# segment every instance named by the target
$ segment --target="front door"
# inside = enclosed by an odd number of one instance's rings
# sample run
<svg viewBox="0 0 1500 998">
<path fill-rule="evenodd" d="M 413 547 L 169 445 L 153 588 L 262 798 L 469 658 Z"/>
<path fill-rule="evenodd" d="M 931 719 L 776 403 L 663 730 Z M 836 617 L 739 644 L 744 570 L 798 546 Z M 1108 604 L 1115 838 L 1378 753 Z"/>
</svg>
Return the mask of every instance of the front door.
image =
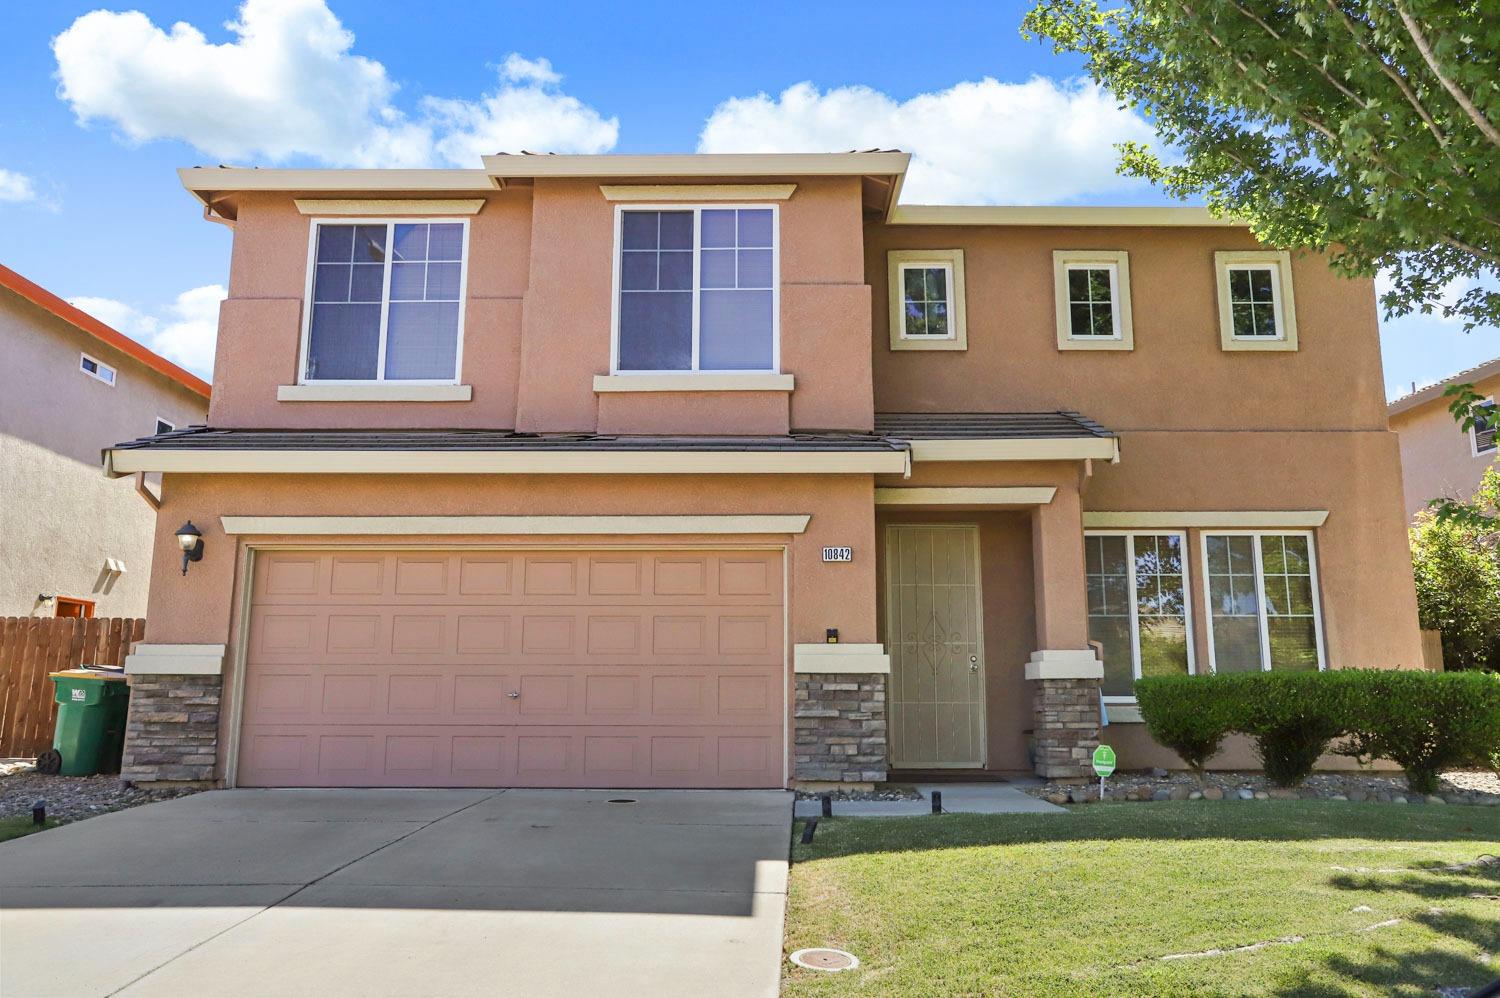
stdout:
<svg viewBox="0 0 1500 998">
<path fill-rule="evenodd" d="M 889 525 L 886 540 L 886 642 L 891 651 L 891 686 L 889 693 L 891 763 L 894 768 L 981 768 L 985 760 L 985 699 L 977 527 L 969 525 Z"/>
</svg>

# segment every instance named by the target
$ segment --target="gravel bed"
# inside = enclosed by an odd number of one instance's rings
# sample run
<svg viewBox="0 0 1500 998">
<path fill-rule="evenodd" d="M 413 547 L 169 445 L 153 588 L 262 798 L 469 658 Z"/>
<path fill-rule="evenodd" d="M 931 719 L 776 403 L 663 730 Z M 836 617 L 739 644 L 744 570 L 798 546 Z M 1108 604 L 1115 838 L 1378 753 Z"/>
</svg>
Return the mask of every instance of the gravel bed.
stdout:
<svg viewBox="0 0 1500 998">
<path fill-rule="evenodd" d="M 1299 799 L 1409 803 L 1500 805 L 1500 774 L 1486 770 L 1453 771 L 1442 774 L 1437 794 L 1427 795 L 1410 792 L 1404 776 L 1361 773 L 1316 773 L 1298 788 L 1278 788 L 1257 772 L 1209 772 L 1201 785 L 1189 772 L 1157 770 L 1117 773 L 1106 780 L 1106 800 L 1156 801 L 1165 800 L 1210 800 Z M 1051 782 L 1022 788 L 1027 794 L 1056 803 L 1080 803 L 1099 800 L 1099 786 L 1096 779 L 1083 784 Z"/>
<path fill-rule="evenodd" d="M 128 786 L 115 774 L 71 777 L 39 775 L 28 761 L 23 767 L 8 762 L 0 771 L 0 817 L 29 816 L 36 801 L 45 800 L 47 817 L 63 823 L 84 819 L 101 814 L 187 795 L 197 791 L 187 788 L 148 791 Z"/>
<path fill-rule="evenodd" d="M 914 786 L 897 784 L 879 785 L 868 791 L 851 791 L 843 789 L 814 792 L 798 790 L 795 797 L 800 800 L 816 800 L 826 795 L 835 801 L 899 801 L 922 800 L 922 796 Z"/>
</svg>

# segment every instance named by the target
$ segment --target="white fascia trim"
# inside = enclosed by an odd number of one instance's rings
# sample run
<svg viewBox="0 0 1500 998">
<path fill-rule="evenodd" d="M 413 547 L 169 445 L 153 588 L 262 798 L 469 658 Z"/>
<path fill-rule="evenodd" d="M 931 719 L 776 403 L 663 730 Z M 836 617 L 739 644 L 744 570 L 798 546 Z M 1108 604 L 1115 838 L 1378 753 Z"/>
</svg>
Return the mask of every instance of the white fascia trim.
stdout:
<svg viewBox="0 0 1500 998">
<path fill-rule="evenodd" d="M 1248 222 L 1215 217 L 1203 208 L 1181 207 L 1088 207 L 924 205 L 899 205 L 891 211 L 887 224 L 898 225 L 1000 225 L 1023 226 L 1194 227 L 1248 227 Z"/>
<path fill-rule="evenodd" d="M 1057 491 L 1055 487 L 922 487 L 900 488 L 878 487 L 875 491 L 875 505 L 880 506 L 954 505 L 1034 505 L 1051 503 Z"/>
<path fill-rule="evenodd" d="M 794 390 L 795 382 L 794 376 L 789 374 L 736 374 L 687 373 L 663 375 L 641 375 L 623 374 L 594 376 L 592 389 L 597 393 L 640 392 L 702 392 L 747 391 L 790 392 Z"/>
<path fill-rule="evenodd" d="M 113 478 L 137 472 L 245 474 L 869 474 L 906 473 L 909 469 L 907 451 L 493 451 L 288 451 L 153 449 L 112 449 L 106 452 L 105 473 Z"/>
<path fill-rule="evenodd" d="M 1248 511 L 1086 511 L 1081 515 L 1085 528 L 1167 528 L 1238 529 L 1285 528 L 1310 529 L 1322 527 L 1329 514 L 1326 510 Z"/>
<path fill-rule="evenodd" d="M 719 184 L 601 185 L 600 190 L 606 200 L 614 202 L 685 201 L 710 202 L 725 201 L 788 200 L 796 190 L 796 183 L 783 184 Z"/>
<path fill-rule="evenodd" d="M 127 675 L 221 675 L 226 648 L 225 644 L 137 644 L 126 658 L 125 671 Z"/>
<path fill-rule="evenodd" d="M 478 214 L 486 203 L 484 199 L 293 199 L 298 211 L 303 215 L 336 216 L 347 215 L 369 217 L 409 215 L 432 216 L 458 216 Z"/>
<path fill-rule="evenodd" d="M 794 672 L 799 673 L 886 674 L 890 673 L 890 658 L 882 644 L 851 644 L 799 643 L 794 646 Z"/>
<path fill-rule="evenodd" d="M 472 385 L 403 385 L 397 384 L 349 385 L 301 384 L 277 386 L 277 400 L 284 402 L 466 402 L 472 399 Z"/>
<path fill-rule="evenodd" d="M 225 534 L 278 535 L 642 535 L 671 534 L 716 535 L 769 534 L 804 534 L 811 517 L 807 515 L 727 515 L 473 516 L 224 516 L 219 517 Z"/>
<path fill-rule="evenodd" d="M 178 169 L 178 175 L 183 187 L 205 202 L 205 195 L 229 192 L 256 191 L 403 192 L 429 191 L 479 193 L 495 190 L 498 185 L 484 169 L 281 169 L 195 167 Z"/>
<path fill-rule="evenodd" d="M 1103 664 L 1092 649 L 1078 650 L 1063 650 L 1050 649 L 1035 651 L 1025 666 L 1025 680 L 1055 679 L 1103 679 Z"/>
<path fill-rule="evenodd" d="M 532 155 L 501 154 L 481 157 L 488 176 L 501 179 L 551 177 L 591 178 L 641 177 L 654 178 L 782 176 L 869 176 L 905 174 L 911 155 L 902 152 L 823 153 Z"/>
<path fill-rule="evenodd" d="M 923 439 L 910 441 L 913 461 L 943 461 L 960 462 L 983 461 L 1033 461 L 1097 459 L 1114 461 L 1119 453 L 1118 438 L 1079 437 L 1072 438 L 999 439 L 995 440 L 969 439 Z"/>
</svg>

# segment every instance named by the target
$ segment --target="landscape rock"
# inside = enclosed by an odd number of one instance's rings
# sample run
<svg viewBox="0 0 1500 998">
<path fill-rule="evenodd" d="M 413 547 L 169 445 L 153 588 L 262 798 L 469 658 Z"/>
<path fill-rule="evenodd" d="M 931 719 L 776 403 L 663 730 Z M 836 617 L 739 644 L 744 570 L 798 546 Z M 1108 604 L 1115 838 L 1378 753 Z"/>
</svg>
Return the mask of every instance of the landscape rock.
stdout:
<svg viewBox="0 0 1500 998">
<path fill-rule="evenodd" d="M 1201 793 L 1204 799 L 1215 801 L 1222 800 L 1225 795 L 1223 789 L 1214 786 L 1210 786 Z"/>
</svg>

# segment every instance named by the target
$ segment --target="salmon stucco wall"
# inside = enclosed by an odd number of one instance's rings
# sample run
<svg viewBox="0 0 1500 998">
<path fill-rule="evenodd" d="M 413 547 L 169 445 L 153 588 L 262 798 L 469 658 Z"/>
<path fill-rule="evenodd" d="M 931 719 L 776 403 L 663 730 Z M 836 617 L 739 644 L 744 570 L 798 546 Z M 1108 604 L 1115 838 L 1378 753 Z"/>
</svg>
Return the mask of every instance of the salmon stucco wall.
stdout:
<svg viewBox="0 0 1500 998">
<path fill-rule="evenodd" d="M 1390 417 L 1390 427 L 1399 437 L 1406 511 L 1409 519 L 1426 508 L 1430 501 L 1437 498 L 1467 499 L 1472 495 L 1484 471 L 1500 459 L 1500 451 L 1476 454 L 1469 432 L 1460 428 L 1447 409 L 1447 398 L 1438 397 Z M 1482 396 L 1500 400 L 1500 375 L 1473 382 L 1476 392 Z"/>
</svg>

